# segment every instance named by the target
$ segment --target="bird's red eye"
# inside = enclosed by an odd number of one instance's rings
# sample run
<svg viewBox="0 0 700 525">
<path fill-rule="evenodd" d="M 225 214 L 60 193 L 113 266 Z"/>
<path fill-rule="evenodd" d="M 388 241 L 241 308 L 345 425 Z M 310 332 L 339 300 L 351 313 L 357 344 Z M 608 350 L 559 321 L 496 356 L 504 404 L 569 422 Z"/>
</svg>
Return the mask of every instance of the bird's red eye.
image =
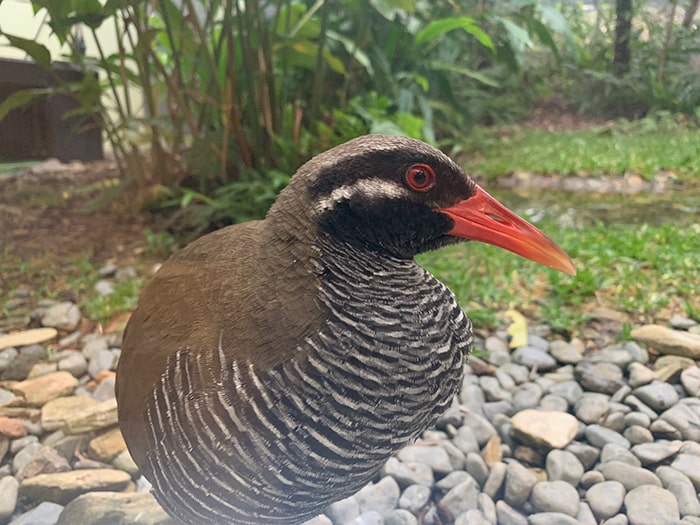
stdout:
<svg viewBox="0 0 700 525">
<path fill-rule="evenodd" d="M 406 171 L 405 178 L 406 183 L 412 190 L 417 191 L 424 192 L 428 191 L 434 187 L 436 178 L 435 173 L 431 167 L 425 164 L 417 164 L 412 166 Z"/>
</svg>

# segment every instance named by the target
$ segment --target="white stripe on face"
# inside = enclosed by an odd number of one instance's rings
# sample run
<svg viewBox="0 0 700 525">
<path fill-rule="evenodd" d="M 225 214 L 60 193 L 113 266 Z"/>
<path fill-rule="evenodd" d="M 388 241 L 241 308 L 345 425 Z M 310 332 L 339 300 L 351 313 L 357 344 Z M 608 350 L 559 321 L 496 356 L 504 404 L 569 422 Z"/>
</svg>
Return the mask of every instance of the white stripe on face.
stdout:
<svg viewBox="0 0 700 525">
<path fill-rule="evenodd" d="M 316 213 L 320 213 L 334 209 L 338 203 L 349 200 L 358 195 L 364 195 L 368 200 L 389 199 L 400 199 L 410 196 L 410 191 L 395 181 L 388 180 L 380 178 L 367 178 L 365 179 L 360 179 L 350 184 L 344 185 L 335 189 L 328 196 L 318 200 L 314 208 Z"/>
</svg>

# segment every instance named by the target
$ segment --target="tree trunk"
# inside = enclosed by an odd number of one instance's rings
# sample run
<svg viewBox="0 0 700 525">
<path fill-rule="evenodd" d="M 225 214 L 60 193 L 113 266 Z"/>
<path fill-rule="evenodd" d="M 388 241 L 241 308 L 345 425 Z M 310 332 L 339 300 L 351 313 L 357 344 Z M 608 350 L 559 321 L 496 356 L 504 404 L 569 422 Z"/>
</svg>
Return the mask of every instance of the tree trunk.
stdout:
<svg viewBox="0 0 700 525">
<path fill-rule="evenodd" d="M 690 28 L 690 27 L 697 12 L 700 2 L 700 0 L 691 0 L 689 5 L 686 11 L 681 25 L 685 28 Z"/>
<path fill-rule="evenodd" d="M 630 67 L 631 53 L 630 47 L 632 24 L 633 9 L 632 0 L 617 0 L 616 5 L 616 22 L 613 63 L 612 65 L 613 73 L 618 77 L 622 76 L 629 71 Z"/>
</svg>

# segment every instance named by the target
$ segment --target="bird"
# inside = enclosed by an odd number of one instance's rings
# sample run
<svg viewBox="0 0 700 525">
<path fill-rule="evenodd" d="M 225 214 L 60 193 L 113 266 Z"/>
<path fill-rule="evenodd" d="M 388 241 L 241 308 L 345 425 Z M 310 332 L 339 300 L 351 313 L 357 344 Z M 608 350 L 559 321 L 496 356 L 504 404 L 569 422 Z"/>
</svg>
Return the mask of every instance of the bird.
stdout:
<svg viewBox="0 0 700 525">
<path fill-rule="evenodd" d="M 130 453 L 164 510 L 182 524 L 298 525 L 320 514 L 330 504 L 353 494 L 375 478 L 389 457 L 429 428 L 451 403 L 460 386 L 472 342 L 472 325 L 450 290 L 415 261 L 414 255 L 466 240 L 487 242 L 571 275 L 576 271 L 570 258 L 552 240 L 491 197 L 447 155 L 420 140 L 386 135 L 365 135 L 318 154 L 299 168 L 263 219 L 228 226 L 198 238 L 164 263 L 146 286 L 125 329 L 116 380 L 119 424 Z"/>
</svg>

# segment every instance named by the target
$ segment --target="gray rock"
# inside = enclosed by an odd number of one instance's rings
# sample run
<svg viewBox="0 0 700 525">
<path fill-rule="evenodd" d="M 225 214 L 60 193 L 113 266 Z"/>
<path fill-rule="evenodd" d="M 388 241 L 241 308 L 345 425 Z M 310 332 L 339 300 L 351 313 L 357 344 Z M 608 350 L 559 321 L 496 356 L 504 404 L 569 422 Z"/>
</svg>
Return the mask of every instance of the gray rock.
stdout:
<svg viewBox="0 0 700 525">
<path fill-rule="evenodd" d="M 653 381 L 652 383 L 640 387 L 633 391 L 635 396 L 648 406 L 657 412 L 661 412 L 675 405 L 678 401 L 679 397 L 673 386 L 667 383 L 658 381 Z"/>
<path fill-rule="evenodd" d="M 552 512 L 539 512 L 541 513 L 530 514 L 528 517 L 528 521 L 529 525 L 579 525 L 579 521 L 575 518 L 562 513 Z"/>
<path fill-rule="evenodd" d="M 678 315 L 673 315 L 669 321 L 671 327 L 677 330 L 689 330 L 691 327 L 698 326 L 698 322 L 694 320 L 684 316 Z"/>
<path fill-rule="evenodd" d="M 488 336 L 484 342 L 485 348 L 490 353 L 498 351 L 509 353 L 509 348 L 508 343 L 499 337 L 495 336 Z"/>
<path fill-rule="evenodd" d="M 683 433 L 670 423 L 662 419 L 657 419 L 651 423 L 649 428 L 655 438 L 674 440 L 683 438 Z"/>
<path fill-rule="evenodd" d="M 82 352 L 85 357 L 89 360 L 98 352 L 102 350 L 109 350 L 109 346 L 107 337 L 103 336 L 96 336 L 96 335 L 86 339 L 82 348 Z"/>
<path fill-rule="evenodd" d="M 96 378 L 102 370 L 112 370 L 115 361 L 114 356 L 110 350 L 97 350 L 89 360 L 88 367 L 88 372 L 92 378 Z"/>
<path fill-rule="evenodd" d="M 603 362 L 612 363 L 623 369 L 627 368 L 629 364 L 633 361 L 633 356 L 625 349 L 619 346 L 611 346 L 602 349 L 599 351 L 590 355 L 588 359 L 592 362 L 595 363 Z"/>
<path fill-rule="evenodd" d="M 691 515 L 700 517 L 700 502 L 697 494 L 691 483 L 678 482 L 674 482 L 665 487 L 675 496 L 678 502 L 681 516 Z"/>
<path fill-rule="evenodd" d="M 42 502 L 37 506 L 30 510 L 14 518 L 8 525 L 56 525 L 60 515 L 63 510 L 63 506 L 49 502 Z"/>
<path fill-rule="evenodd" d="M 398 504 L 399 508 L 405 509 L 415 513 L 419 511 L 429 502 L 431 494 L 431 488 L 421 485 L 411 485 L 404 490 L 399 499 Z"/>
<path fill-rule="evenodd" d="M 499 370 L 504 372 L 511 376 L 516 384 L 523 384 L 529 382 L 529 376 L 530 372 L 528 368 L 522 365 L 517 364 L 515 363 L 509 362 L 500 366 Z"/>
<path fill-rule="evenodd" d="M 656 468 L 655 473 L 661 481 L 664 488 L 668 488 L 673 483 L 684 483 L 689 485 L 692 487 L 693 485 L 689 478 L 684 474 L 676 469 L 666 465 L 663 465 Z"/>
<path fill-rule="evenodd" d="M 486 520 L 491 524 L 495 524 L 497 520 L 496 511 L 496 507 L 494 502 L 492 498 L 483 492 L 479 494 L 477 499 L 478 503 L 478 508 L 482 513 Z"/>
<path fill-rule="evenodd" d="M 497 521 L 498 525 L 528 525 L 528 521 L 526 517 L 521 514 L 504 501 L 498 501 L 496 504 Z"/>
<path fill-rule="evenodd" d="M 599 393 L 587 392 L 581 396 L 574 406 L 574 412 L 577 418 L 587 424 L 598 423 L 607 415 L 610 410 L 610 403 L 609 396 Z"/>
<path fill-rule="evenodd" d="M 583 394 L 583 390 L 577 381 L 565 381 L 563 382 L 554 384 L 548 389 L 548 393 L 556 395 L 564 398 L 570 406 L 574 406 L 581 398 Z"/>
<path fill-rule="evenodd" d="M 658 416 L 658 414 L 652 409 L 646 405 L 639 399 L 635 395 L 630 394 L 624 398 L 624 403 L 629 406 L 634 410 L 643 413 L 649 417 L 651 421 L 655 421 Z"/>
<path fill-rule="evenodd" d="M 559 362 L 565 364 L 577 364 L 583 359 L 582 354 L 577 346 L 560 340 L 551 342 L 549 350 L 550 354 Z"/>
<path fill-rule="evenodd" d="M 671 467 L 684 474 L 688 477 L 694 486 L 696 491 L 700 491 L 700 457 L 688 454 L 679 454 L 674 460 L 671 465 Z"/>
<path fill-rule="evenodd" d="M 619 345 L 623 348 L 631 355 L 634 361 L 643 364 L 647 364 L 649 361 L 649 355 L 648 351 L 640 346 L 634 341 L 627 341 Z"/>
<path fill-rule="evenodd" d="M 547 352 L 549 349 L 549 342 L 541 335 L 530 332 L 528 335 L 527 345 L 541 350 Z"/>
<path fill-rule="evenodd" d="M 640 426 L 646 428 L 648 428 L 651 423 L 651 418 L 646 414 L 642 412 L 632 411 L 625 415 L 625 423 L 627 427 L 635 426 Z"/>
<path fill-rule="evenodd" d="M 501 388 L 509 392 L 513 392 L 517 386 L 514 380 L 508 373 L 504 371 L 500 369 L 496 369 L 494 377 L 496 378 Z"/>
<path fill-rule="evenodd" d="M 477 497 L 479 493 L 479 487 L 473 479 L 469 479 L 452 488 L 440 501 L 440 505 L 450 511 L 453 516 L 457 516 L 471 509 L 477 509 Z"/>
<path fill-rule="evenodd" d="M 469 427 L 477 440 L 479 446 L 483 446 L 492 436 L 497 435 L 497 431 L 491 423 L 487 419 L 480 415 L 473 412 L 468 412 L 464 417 L 463 426 Z M 466 453 L 469 451 L 461 449 Z"/>
<path fill-rule="evenodd" d="M 579 504 L 580 502 L 577 490 L 570 484 L 564 481 L 557 480 L 555 481 L 544 481 L 536 483 L 533 487 L 529 498 L 534 508 L 541 512 L 547 512 L 560 513 L 575 517 L 579 510 Z"/>
<path fill-rule="evenodd" d="M 87 372 L 87 361 L 85 357 L 81 352 L 75 351 L 58 361 L 58 370 L 62 370 L 71 373 L 74 377 L 79 378 Z"/>
<path fill-rule="evenodd" d="M 483 492 L 493 499 L 495 499 L 497 494 L 502 486 L 505 480 L 507 468 L 506 464 L 502 462 L 498 462 L 492 466 L 487 479 L 483 487 Z"/>
<path fill-rule="evenodd" d="M 609 429 L 619 433 L 622 433 L 625 428 L 624 413 L 620 411 L 611 412 L 599 422 L 601 425 Z M 625 406 L 625 409 L 629 410 L 629 408 Z"/>
<path fill-rule="evenodd" d="M 696 442 L 700 442 L 700 413 L 685 403 L 678 403 L 661 414 L 660 419 L 667 422 L 682 434 L 683 439 Z"/>
<path fill-rule="evenodd" d="M 600 455 L 600 451 L 599 449 L 588 444 L 577 441 L 574 441 L 567 446 L 566 450 L 573 453 L 579 460 L 586 470 L 590 469 L 597 462 Z"/>
<path fill-rule="evenodd" d="M 689 441 L 684 441 L 681 446 L 680 453 L 688 454 L 698 456 L 700 456 L 700 443 Z"/>
<path fill-rule="evenodd" d="M 601 521 L 608 519 L 617 514 L 621 509 L 626 491 L 624 485 L 617 481 L 606 481 L 593 485 L 586 492 L 586 500 L 596 518 Z"/>
<path fill-rule="evenodd" d="M 601 450 L 600 462 L 605 463 L 611 461 L 620 461 L 636 467 L 641 467 L 642 465 L 640 460 L 626 448 L 615 443 L 606 443 Z"/>
<path fill-rule="evenodd" d="M 581 477 L 579 484 L 583 489 L 588 489 L 596 484 L 604 482 L 605 478 L 601 472 L 594 470 L 586 471 Z"/>
<path fill-rule="evenodd" d="M 618 514 L 605 521 L 605 525 L 628 525 L 629 523 L 627 516 L 624 514 Z"/>
<path fill-rule="evenodd" d="M 537 480 L 536 476 L 532 472 L 516 461 L 512 461 L 506 466 L 505 487 L 504 498 L 507 503 L 515 507 L 519 507 L 528 500 L 531 491 Z"/>
<path fill-rule="evenodd" d="M 547 454 L 546 461 L 546 466 L 547 478 L 551 481 L 560 480 L 569 483 L 574 486 L 577 486 L 584 472 L 584 467 L 577 457 L 570 451 L 554 449 Z"/>
<path fill-rule="evenodd" d="M 536 367 L 538 371 L 546 371 L 551 370 L 556 367 L 557 363 L 555 359 L 545 351 L 531 346 L 526 346 L 516 349 L 512 354 L 512 358 L 515 363 L 525 366 L 529 368 Z"/>
<path fill-rule="evenodd" d="M 25 447 L 14 456 L 13 461 L 13 471 L 18 481 L 22 481 L 40 474 L 45 474 L 70 471 L 70 466 L 66 459 L 59 455 L 54 448 L 38 443 L 34 443 Z"/>
<path fill-rule="evenodd" d="M 512 401 L 512 394 L 503 388 L 496 377 L 488 376 L 480 376 L 480 385 L 486 397 L 486 401 Z"/>
<path fill-rule="evenodd" d="M 633 445 L 648 443 L 651 443 L 655 440 L 650 430 L 644 427 L 637 425 L 631 425 L 623 432 L 623 436 L 629 440 Z"/>
<path fill-rule="evenodd" d="M 631 388 L 636 388 L 651 383 L 655 377 L 654 371 L 640 363 L 634 362 L 629 365 L 628 370 L 629 377 L 628 382 Z"/>
<path fill-rule="evenodd" d="M 522 383 L 515 391 L 512 400 L 514 411 L 518 411 L 530 408 L 535 408 L 539 403 L 542 396 L 542 391 L 540 387 L 533 383 Z"/>
<path fill-rule="evenodd" d="M 485 483 L 489 473 L 489 469 L 481 455 L 472 451 L 471 453 L 467 454 L 465 463 L 466 465 L 466 470 L 477 482 L 481 487 Z"/>
<path fill-rule="evenodd" d="M 21 450 L 33 443 L 38 443 L 39 439 L 37 435 L 28 435 L 21 438 L 13 439 L 10 445 L 9 450 L 12 455 L 17 454 Z"/>
<path fill-rule="evenodd" d="M 661 483 L 658 477 L 650 471 L 640 467 L 636 467 L 619 461 L 611 461 L 601 465 L 600 470 L 608 481 L 619 481 L 628 491 L 633 489 L 642 485 L 653 485 L 661 487 Z"/>
<path fill-rule="evenodd" d="M 584 388 L 589 391 L 610 394 L 615 393 L 619 388 L 623 386 L 623 373 L 619 366 L 608 362 L 603 362 L 593 363 L 589 361 L 583 361 L 576 366 L 575 371 L 576 377 Z"/>
<path fill-rule="evenodd" d="M 588 504 L 582 501 L 579 508 L 579 512 L 576 518 L 580 525 L 598 525 L 598 523 L 590 508 Z"/>
<path fill-rule="evenodd" d="M 514 409 L 512 403 L 505 401 L 496 401 L 492 402 L 488 402 L 483 405 L 483 411 L 484 415 L 490 422 L 495 423 L 496 419 L 499 415 L 511 416 L 514 412 Z"/>
<path fill-rule="evenodd" d="M 700 397 L 700 367 L 696 366 L 692 366 L 683 370 L 680 377 L 682 385 L 687 393 L 692 396 Z"/>
<path fill-rule="evenodd" d="M 459 484 L 472 478 L 470 474 L 464 471 L 454 471 L 443 478 L 436 483 L 435 487 L 440 490 L 443 494 L 447 492 Z"/>
<path fill-rule="evenodd" d="M 464 513 L 459 515 L 455 520 L 454 525 L 491 525 L 491 524 L 481 511 L 477 509 L 471 509 Z"/>
<path fill-rule="evenodd" d="M 333 525 L 332 521 L 325 515 L 320 515 L 306 521 L 301 525 Z"/>
<path fill-rule="evenodd" d="M 354 497 L 349 497 L 336 502 L 335 502 L 327 507 L 324 513 L 331 520 L 333 524 L 344 525 L 351 522 L 359 517 L 360 514 L 359 503 Z"/>
<path fill-rule="evenodd" d="M 602 447 L 608 443 L 614 443 L 628 449 L 631 447 L 631 443 L 620 434 L 614 431 L 597 424 L 586 426 L 585 435 L 588 442 L 597 447 Z"/>
<path fill-rule="evenodd" d="M 60 516 L 56 525 L 92 524 L 101 523 L 137 523 L 141 525 L 176 525 L 175 520 L 167 515 L 151 494 L 140 493 L 93 492 L 80 496 L 67 504 Z"/>
<path fill-rule="evenodd" d="M 415 462 L 407 463 L 400 461 L 396 458 L 392 456 L 387 462 L 384 467 L 382 472 L 384 476 L 392 476 L 398 483 L 400 487 L 406 487 L 410 485 L 417 484 L 431 487 L 434 483 L 434 478 L 432 470 L 427 464 Z"/>
<path fill-rule="evenodd" d="M 396 481 L 391 476 L 386 476 L 376 483 L 371 483 L 359 491 L 355 496 L 358 502 L 361 514 L 371 511 L 375 511 L 382 515 L 387 514 L 397 507 L 398 502 L 400 495 L 400 490 Z"/>
<path fill-rule="evenodd" d="M 630 490 L 624 499 L 624 501 L 630 525 L 668 525 L 671 521 L 680 519 L 678 503 L 676 499 L 671 492 L 658 486 L 650 485 L 643 485 Z"/>
<path fill-rule="evenodd" d="M 383 525 L 383 519 L 381 514 L 374 510 L 364 512 L 357 518 L 347 525 Z"/>
<path fill-rule="evenodd" d="M 643 465 L 647 466 L 659 463 L 673 456 L 679 452 L 682 445 L 682 441 L 674 441 L 660 440 L 656 442 L 640 444 L 632 447 L 631 452 L 640 459 Z"/>
<path fill-rule="evenodd" d="M 94 289 L 99 295 L 104 296 L 108 296 L 113 294 L 115 290 L 113 282 L 107 279 L 102 279 L 97 281 L 94 285 Z"/>
<path fill-rule="evenodd" d="M 569 404 L 566 399 L 560 396 L 551 394 L 546 394 L 540 401 L 540 408 L 547 411 L 552 411 L 567 412 Z"/>
<path fill-rule="evenodd" d="M 59 330 L 72 331 L 77 328 L 81 320 L 81 314 L 79 308 L 71 302 L 63 302 L 48 307 L 43 313 L 41 317 L 41 322 L 43 326 L 55 328 Z"/>
<path fill-rule="evenodd" d="M 95 389 L 92 394 L 92 398 L 99 402 L 107 401 L 107 400 L 115 398 L 115 388 L 116 376 L 110 376 L 105 378 L 99 383 Z"/>
<path fill-rule="evenodd" d="M 410 512 L 404 509 L 395 509 L 384 517 L 383 522 L 384 525 L 418 525 L 418 519 Z"/>
<path fill-rule="evenodd" d="M 427 464 L 436 474 L 446 474 L 453 471 L 454 469 L 450 461 L 450 457 L 444 448 L 436 445 L 409 445 L 400 450 L 397 455 L 398 459 L 404 462 L 409 463 L 417 462 Z"/>
<path fill-rule="evenodd" d="M 460 450 L 466 454 L 473 452 L 480 452 L 480 445 L 474 433 L 470 427 L 466 426 L 463 426 L 458 429 L 457 434 L 452 441 Z"/>
<path fill-rule="evenodd" d="M 19 483 L 15 477 L 7 475 L 1 478 L 0 481 L 0 522 L 3 522 L 13 514 L 17 503 Z"/>
</svg>

